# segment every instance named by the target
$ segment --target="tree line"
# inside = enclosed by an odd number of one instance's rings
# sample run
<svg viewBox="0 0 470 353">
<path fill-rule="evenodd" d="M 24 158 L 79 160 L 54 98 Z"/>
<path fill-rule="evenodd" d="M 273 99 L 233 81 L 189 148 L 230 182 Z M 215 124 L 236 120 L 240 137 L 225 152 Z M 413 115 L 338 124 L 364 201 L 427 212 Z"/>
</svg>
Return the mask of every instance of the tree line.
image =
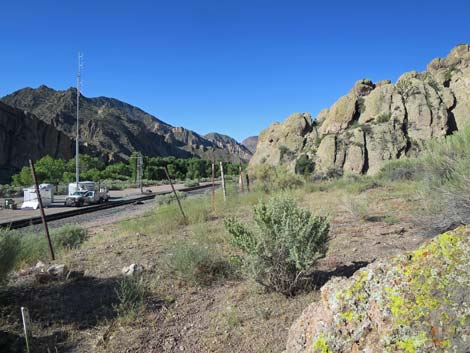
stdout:
<svg viewBox="0 0 470 353">
<path fill-rule="evenodd" d="M 183 180 L 189 179 L 193 180 L 211 177 L 212 169 L 212 161 L 202 159 L 194 158 L 185 159 L 173 157 L 143 157 L 143 179 L 157 181 L 167 179 L 163 168 L 167 167 L 170 175 L 172 179 Z M 111 180 L 136 181 L 137 177 L 137 159 L 135 154 L 126 162 L 106 163 L 98 158 L 83 154 L 80 157 L 80 179 L 94 181 Z M 71 159 L 67 161 L 62 159 L 55 159 L 49 156 L 46 156 L 35 162 L 35 166 L 38 182 L 54 184 L 74 182 L 75 178 L 75 159 Z M 18 174 L 13 175 L 12 180 L 12 184 L 16 186 L 28 186 L 33 184 L 30 168 L 25 165 Z M 224 170 L 227 175 L 234 175 L 238 174 L 240 167 L 244 168 L 243 164 L 224 162 Z M 216 177 L 220 176 L 220 171 L 217 162 L 216 169 Z"/>
</svg>

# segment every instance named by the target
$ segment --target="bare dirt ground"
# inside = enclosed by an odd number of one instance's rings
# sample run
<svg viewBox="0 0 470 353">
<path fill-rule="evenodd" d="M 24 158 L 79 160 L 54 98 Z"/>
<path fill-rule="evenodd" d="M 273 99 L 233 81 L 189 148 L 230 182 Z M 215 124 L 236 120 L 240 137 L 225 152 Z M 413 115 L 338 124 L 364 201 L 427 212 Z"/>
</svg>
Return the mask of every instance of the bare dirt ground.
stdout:
<svg viewBox="0 0 470 353">
<path fill-rule="evenodd" d="M 319 298 L 319 292 L 314 290 L 288 298 L 276 293 L 267 293 L 258 285 L 242 275 L 203 286 L 188 283 L 169 270 L 165 260 L 171 245 L 180 240 L 197 239 L 193 235 L 201 232 L 208 236 L 214 235 L 214 243 L 229 235 L 223 232 L 223 215 L 214 215 L 201 225 L 179 226 L 171 230 L 147 227 L 154 214 L 135 215 L 132 225 L 119 223 L 92 230 L 90 238 L 81 249 L 70 252 L 58 262 L 66 263 L 72 269 L 85 271 L 85 277 L 79 280 L 42 284 L 35 283 L 33 274 L 26 271 L 15 276 L 9 287 L 0 294 L 0 333 L 4 331 L 2 339 L 10 345 L 11 351 L 20 346 L 21 323 L 19 318 L 20 306 L 28 306 L 34 324 L 35 344 L 40 351 L 61 352 L 145 352 L 152 353 L 175 352 L 283 352 L 288 329 L 306 306 Z M 331 215 L 331 241 L 327 256 L 321 261 L 312 281 L 319 287 L 334 275 L 351 275 L 359 268 L 377 259 L 415 248 L 425 239 L 419 227 L 409 216 L 416 203 L 412 196 L 408 196 L 411 189 L 396 191 L 386 187 L 378 187 L 360 194 L 368 199 L 364 204 L 350 204 L 344 199 L 345 191 L 335 190 L 308 192 L 300 191 L 295 194 L 304 207 Z M 120 280 L 122 267 L 132 263 L 139 263 L 145 267 L 145 276 L 149 281 L 151 289 L 144 308 L 132 317 L 118 317 L 114 308 L 119 301 L 115 290 Z M 238 210 L 238 215 L 249 221 L 252 200 Z"/>
</svg>

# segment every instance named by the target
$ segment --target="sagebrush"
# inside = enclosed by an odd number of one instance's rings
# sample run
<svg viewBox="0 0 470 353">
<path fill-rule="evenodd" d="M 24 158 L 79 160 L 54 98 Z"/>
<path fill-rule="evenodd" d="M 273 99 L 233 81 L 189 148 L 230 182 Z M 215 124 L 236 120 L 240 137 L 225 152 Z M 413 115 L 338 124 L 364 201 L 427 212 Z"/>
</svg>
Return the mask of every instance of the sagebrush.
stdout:
<svg viewBox="0 0 470 353">
<path fill-rule="evenodd" d="M 261 201 L 253 210 L 254 227 L 249 227 L 236 218 L 229 218 L 225 220 L 225 227 L 233 237 L 231 242 L 245 254 L 245 261 L 248 270 L 255 280 L 269 290 L 281 292 L 286 295 L 291 295 L 301 288 L 313 270 L 317 261 L 325 256 L 328 247 L 330 223 L 326 217 L 314 216 L 310 211 L 300 208 L 292 199 L 278 195 L 267 202 Z"/>
</svg>

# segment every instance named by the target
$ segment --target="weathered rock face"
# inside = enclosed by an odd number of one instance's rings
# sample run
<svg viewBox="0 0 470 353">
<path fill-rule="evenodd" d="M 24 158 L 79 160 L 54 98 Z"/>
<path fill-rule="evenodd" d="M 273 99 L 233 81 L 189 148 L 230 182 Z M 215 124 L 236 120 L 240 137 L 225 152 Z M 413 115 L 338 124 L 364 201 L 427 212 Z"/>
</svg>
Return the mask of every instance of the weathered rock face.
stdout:
<svg viewBox="0 0 470 353">
<path fill-rule="evenodd" d="M 470 352 L 470 228 L 461 227 L 454 231 L 442 234 L 416 251 L 395 258 L 387 262 L 375 263 L 359 271 L 350 279 L 335 278 L 327 283 L 321 290 L 321 303 L 311 304 L 291 328 L 285 353 L 298 353 L 317 352 L 321 353 L 374 352 Z"/>
<path fill-rule="evenodd" d="M 72 157 L 74 152 L 74 143 L 69 137 L 52 126 L 42 121 L 33 115 L 11 107 L 0 102 L 0 171 L 0 183 L 7 182 L 11 174 L 18 171 L 22 166 L 27 165 L 29 159 L 36 160 L 46 155 L 49 155 L 55 158 L 61 158 L 68 159 Z"/>
<path fill-rule="evenodd" d="M 433 59 L 424 73 L 409 72 L 402 75 L 395 84 L 385 80 L 375 84 L 369 80 L 359 80 L 351 90 L 328 109 L 321 111 L 313 122 L 308 122 L 308 128 L 296 130 L 293 126 L 305 124 L 304 114 L 294 114 L 283 123 L 275 123 L 261 133 L 258 147 L 250 163 L 251 167 L 264 161 L 273 165 L 286 164 L 292 171 L 296 160 L 303 155 L 309 156 L 316 163 L 316 173 L 325 173 L 332 169 L 338 169 L 344 172 L 373 174 L 378 172 L 384 161 L 415 155 L 420 149 L 424 141 L 445 136 L 461 128 L 470 121 L 470 46 L 466 44 L 455 47 L 446 59 Z M 283 146 L 289 147 L 289 158 L 280 158 L 278 151 Z"/>
<path fill-rule="evenodd" d="M 258 142 L 258 136 L 251 136 L 249 137 L 248 137 L 242 141 L 242 143 L 253 155 L 256 151 L 256 150 Z"/>
<path fill-rule="evenodd" d="M 311 116 L 307 113 L 302 114 L 296 113 L 288 118 L 283 124 L 275 123 L 265 130 L 260 134 L 256 152 L 250 161 L 250 165 L 254 165 L 266 163 L 272 165 L 287 164 L 292 170 L 295 166 L 296 154 L 304 148 L 307 136 L 315 136 L 316 125 L 312 120 Z"/>
<path fill-rule="evenodd" d="M 133 152 L 138 151 L 148 156 L 172 156 L 184 158 L 191 157 L 215 158 L 233 162 L 246 162 L 251 158 L 251 153 L 233 139 L 230 143 L 225 144 L 218 140 L 212 141 L 190 130 L 180 127 L 174 127 L 160 120 L 136 107 L 112 98 L 101 97 L 89 98 L 81 96 L 80 101 L 81 137 L 85 144 L 93 146 L 107 159 L 114 160 L 126 159 Z M 20 90 L 2 98 L 3 102 L 19 109 L 29 111 L 45 122 L 53 126 L 70 137 L 74 137 L 76 126 L 76 90 L 72 88 L 65 91 L 57 91 L 42 85 L 38 89 L 27 88 Z M 238 144 L 238 149 L 232 146 Z"/>
</svg>

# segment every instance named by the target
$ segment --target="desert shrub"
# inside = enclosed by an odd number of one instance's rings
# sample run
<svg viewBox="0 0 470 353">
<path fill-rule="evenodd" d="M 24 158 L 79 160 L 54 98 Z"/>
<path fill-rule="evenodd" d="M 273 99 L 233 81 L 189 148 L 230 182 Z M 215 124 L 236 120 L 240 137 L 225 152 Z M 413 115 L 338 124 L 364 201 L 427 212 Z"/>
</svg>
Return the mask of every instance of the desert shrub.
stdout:
<svg viewBox="0 0 470 353">
<path fill-rule="evenodd" d="M 255 178 L 256 182 L 256 186 L 266 193 L 271 192 L 278 190 L 284 190 L 296 188 L 301 186 L 304 184 L 304 180 L 298 175 L 289 172 L 285 166 L 279 166 L 277 167 L 265 165 L 261 165 L 252 169 L 252 172 Z"/>
<path fill-rule="evenodd" d="M 114 309 L 119 317 L 133 319 L 141 310 L 145 304 L 145 299 L 149 292 L 148 285 L 144 278 L 138 274 L 134 276 L 126 276 L 120 280 L 115 290 L 118 301 L 118 304 L 114 305 Z"/>
<path fill-rule="evenodd" d="M 3 230 L 3 235 L 10 237 L 12 242 L 17 242 L 14 256 L 15 262 L 13 270 L 25 265 L 34 265 L 37 261 L 49 259 L 49 248 L 47 240 L 42 232 L 36 232 L 25 230 Z M 75 226 L 65 226 L 51 231 L 51 236 L 52 242 L 56 255 L 65 250 L 73 248 L 78 248 L 85 240 L 87 236 L 87 231 Z"/>
<path fill-rule="evenodd" d="M 342 208 L 347 212 L 354 218 L 359 221 L 369 220 L 370 215 L 370 211 L 369 200 L 364 196 L 355 196 L 345 195 L 342 200 Z"/>
<path fill-rule="evenodd" d="M 297 160 L 296 162 L 295 169 L 295 173 L 297 174 L 304 175 L 311 174 L 314 172 L 315 168 L 315 162 L 310 159 L 309 158 L 306 154 L 302 154 Z"/>
<path fill-rule="evenodd" d="M 431 219 L 438 231 L 447 228 L 453 224 L 465 223 L 470 223 L 470 126 L 468 125 L 463 129 L 444 139 L 432 140 L 427 143 L 425 153 L 421 159 L 423 167 L 423 172 L 421 194 L 424 208 L 432 215 Z"/>
<path fill-rule="evenodd" d="M 329 238 L 329 221 L 324 217 L 313 216 L 309 211 L 298 207 L 292 199 L 280 196 L 273 198 L 267 202 L 262 201 L 254 207 L 253 218 L 255 224 L 254 228 L 247 226 L 236 218 L 229 218 L 225 220 L 225 227 L 233 237 L 231 242 L 245 254 L 245 263 L 248 271 L 253 278 L 268 290 L 281 292 L 286 295 L 291 295 L 301 288 L 309 274 L 313 271 L 316 262 L 326 254 Z"/>
<path fill-rule="evenodd" d="M 167 264 L 170 269 L 175 272 L 178 277 L 192 284 L 209 285 L 218 280 L 229 277 L 233 272 L 230 263 L 225 260 L 216 247 L 209 243 L 205 243 L 182 241 L 175 244 L 167 256 Z"/>
<path fill-rule="evenodd" d="M 88 235 L 86 229 L 71 225 L 67 225 L 55 230 L 52 234 L 53 242 L 56 247 L 60 249 L 69 249 L 78 248 L 86 239 Z"/>
<path fill-rule="evenodd" d="M 8 231 L 0 230 L 0 285 L 6 282 L 7 277 L 9 272 L 14 269 L 17 259 L 19 253 L 20 243 L 19 238 L 11 235 Z"/>
<path fill-rule="evenodd" d="M 199 186 L 199 181 L 197 180 L 193 180 L 187 179 L 186 181 L 185 179 L 184 186 L 187 187 L 194 187 Z"/>
<path fill-rule="evenodd" d="M 379 115 L 376 119 L 376 122 L 379 123 L 384 123 L 390 121 L 391 117 L 391 113 L 389 112 L 387 113 L 383 113 Z"/>
<path fill-rule="evenodd" d="M 406 159 L 392 160 L 385 162 L 377 175 L 379 179 L 391 181 L 404 180 L 416 180 L 422 176 L 423 172 L 423 165 L 420 159 L 413 158 L 404 158 Z"/>
</svg>

